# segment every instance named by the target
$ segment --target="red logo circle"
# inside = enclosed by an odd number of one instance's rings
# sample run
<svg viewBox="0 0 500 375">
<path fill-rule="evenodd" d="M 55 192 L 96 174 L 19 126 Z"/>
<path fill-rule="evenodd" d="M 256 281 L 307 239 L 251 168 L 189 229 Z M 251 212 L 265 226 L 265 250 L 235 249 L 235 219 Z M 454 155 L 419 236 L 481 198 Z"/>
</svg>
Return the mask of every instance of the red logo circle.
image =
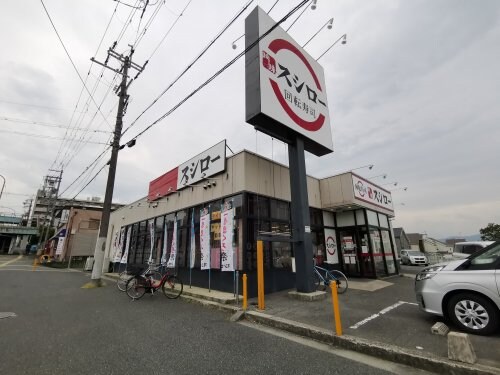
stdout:
<svg viewBox="0 0 500 375">
<path fill-rule="evenodd" d="M 330 254 L 332 256 L 335 254 L 336 250 L 336 243 L 335 239 L 331 236 L 328 236 L 326 240 L 326 247 L 328 254 Z"/>
</svg>

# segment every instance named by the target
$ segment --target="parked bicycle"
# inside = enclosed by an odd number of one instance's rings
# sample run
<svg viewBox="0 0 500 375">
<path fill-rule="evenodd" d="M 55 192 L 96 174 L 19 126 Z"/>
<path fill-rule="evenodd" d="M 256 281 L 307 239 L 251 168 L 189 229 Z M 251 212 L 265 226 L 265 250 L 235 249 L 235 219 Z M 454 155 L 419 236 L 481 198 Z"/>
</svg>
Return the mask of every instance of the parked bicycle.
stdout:
<svg viewBox="0 0 500 375">
<path fill-rule="evenodd" d="M 340 295 L 346 292 L 348 287 L 348 282 L 347 278 L 341 271 L 335 270 L 328 270 L 324 268 L 314 265 L 314 282 L 316 289 L 326 290 L 326 286 L 329 286 L 331 282 L 335 282 L 337 285 L 337 290 Z"/>
<path fill-rule="evenodd" d="M 182 280 L 175 275 L 167 272 L 163 275 L 159 281 L 157 281 L 152 277 L 152 273 L 144 273 L 140 272 L 129 279 L 125 287 L 127 295 L 134 300 L 140 299 L 146 292 L 153 294 L 160 289 L 161 289 L 166 297 L 170 299 L 175 299 L 179 297 L 183 290 L 183 285 Z"/>
<path fill-rule="evenodd" d="M 125 292 L 126 288 L 127 282 L 136 275 L 139 270 L 137 269 L 127 269 L 119 273 L 119 277 L 117 281 L 117 287 L 120 291 Z M 149 277 L 156 281 L 160 281 L 162 277 L 162 273 L 160 272 L 160 268 L 162 265 L 155 265 L 148 263 L 148 267 L 140 272 L 143 274 L 150 274 Z"/>
</svg>

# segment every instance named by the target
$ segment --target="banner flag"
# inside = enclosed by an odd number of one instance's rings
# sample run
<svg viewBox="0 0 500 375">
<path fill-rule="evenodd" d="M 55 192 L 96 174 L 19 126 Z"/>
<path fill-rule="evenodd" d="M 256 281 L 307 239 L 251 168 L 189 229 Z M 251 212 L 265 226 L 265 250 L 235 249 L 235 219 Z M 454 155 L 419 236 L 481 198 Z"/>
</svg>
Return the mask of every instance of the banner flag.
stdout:
<svg viewBox="0 0 500 375">
<path fill-rule="evenodd" d="M 210 269 L 210 213 L 205 213 L 206 210 L 202 210 L 200 217 L 200 234 L 201 256 L 201 270 Z"/>
<path fill-rule="evenodd" d="M 128 260 L 128 255 L 130 244 L 132 227 L 130 226 L 127 231 L 125 246 L 125 251 L 120 261 L 121 264 L 127 264 Z M 124 231 L 124 228 L 123 229 Z"/>
<path fill-rule="evenodd" d="M 190 250 L 190 266 L 189 266 L 191 269 L 194 268 L 195 262 L 196 249 L 195 238 L 195 234 L 194 215 L 194 207 L 192 211 L 191 230 Z"/>
<path fill-rule="evenodd" d="M 222 214 L 221 219 L 221 256 L 222 260 L 221 269 L 223 271 L 234 271 L 234 267 L 233 256 L 234 252 L 233 249 L 233 208 L 225 210 Z"/>
<path fill-rule="evenodd" d="M 61 255 L 63 251 L 63 246 L 65 241 L 65 237 L 59 237 L 57 245 L 55 254 L 57 255 Z"/>
<path fill-rule="evenodd" d="M 113 263 L 115 263 L 120 262 L 122 255 L 122 247 L 120 246 L 122 242 L 121 233 L 122 231 L 123 233 L 124 228 L 123 228 L 119 231 L 115 232 L 112 248 L 113 250 Z"/>
<path fill-rule="evenodd" d="M 177 250 L 177 216 L 175 216 L 173 234 L 171 246 L 170 255 L 167 265 L 167 268 L 175 268 L 176 264 Z"/>
<path fill-rule="evenodd" d="M 155 229 L 154 220 L 150 220 L 148 224 L 149 224 L 150 236 L 150 254 L 149 256 L 148 263 L 151 264 L 153 260 L 153 256 L 154 242 Z"/>
<path fill-rule="evenodd" d="M 167 262 L 167 253 L 168 233 L 167 231 L 168 223 L 165 219 L 164 228 L 164 235 L 162 252 L 161 261 L 161 265 L 165 265 Z"/>
</svg>

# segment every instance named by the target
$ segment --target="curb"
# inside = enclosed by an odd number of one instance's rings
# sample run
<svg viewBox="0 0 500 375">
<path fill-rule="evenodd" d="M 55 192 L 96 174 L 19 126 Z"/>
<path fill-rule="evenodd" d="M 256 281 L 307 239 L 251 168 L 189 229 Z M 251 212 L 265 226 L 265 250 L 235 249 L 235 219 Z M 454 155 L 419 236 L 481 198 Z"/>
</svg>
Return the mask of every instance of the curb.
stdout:
<svg viewBox="0 0 500 375">
<path fill-rule="evenodd" d="M 247 321 L 268 326 L 322 342 L 340 348 L 365 354 L 374 357 L 435 373 L 440 373 L 454 375 L 500 375 L 500 369 L 478 364 L 472 365 L 452 361 L 427 354 L 425 356 L 418 352 L 388 344 L 355 337 L 347 335 L 337 336 L 333 332 L 309 325 L 255 311 L 247 311 L 242 315 Z M 187 302 L 199 304 L 203 306 L 233 314 L 243 311 L 239 307 L 206 300 L 182 294 L 180 298 Z"/>
<path fill-rule="evenodd" d="M 293 333 L 301 336 L 306 337 L 341 348 L 362 353 L 368 355 L 432 372 L 456 375 L 500 375 L 500 370 L 492 367 L 477 364 L 473 366 L 452 361 L 438 357 L 432 356 L 423 356 L 420 352 L 416 352 L 388 344 L 368 340 L 347 335 L 337 336 L 332 332 L 313 326 L 285 319 L 254 311 L 247 311 L 245 314 L 246 319 L 250 321 Z"/>
</svg>

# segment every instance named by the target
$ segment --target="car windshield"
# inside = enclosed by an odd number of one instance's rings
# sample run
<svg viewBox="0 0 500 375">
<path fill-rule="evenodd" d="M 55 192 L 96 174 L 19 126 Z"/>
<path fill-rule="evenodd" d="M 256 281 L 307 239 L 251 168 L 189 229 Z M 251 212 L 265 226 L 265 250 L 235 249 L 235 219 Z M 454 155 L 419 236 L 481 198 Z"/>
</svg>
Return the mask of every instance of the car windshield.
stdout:
<svg viewBox="0 0 500 375">
<path fill-rule="evenodd" d="M 423 254 L 421 252 L 417 251 L 408 251 L 408 255 L 413 256 L 422 256 Z"/>
<path fill-rule="evenodd" d="M 475 265 L 484 264 L 489 264 L 493 263 L 498 259 L 500 258 L 500 242 L 494 246 L 480 255 L 472 259 L 471 260 L 471 264 Z"/>
</svg>

